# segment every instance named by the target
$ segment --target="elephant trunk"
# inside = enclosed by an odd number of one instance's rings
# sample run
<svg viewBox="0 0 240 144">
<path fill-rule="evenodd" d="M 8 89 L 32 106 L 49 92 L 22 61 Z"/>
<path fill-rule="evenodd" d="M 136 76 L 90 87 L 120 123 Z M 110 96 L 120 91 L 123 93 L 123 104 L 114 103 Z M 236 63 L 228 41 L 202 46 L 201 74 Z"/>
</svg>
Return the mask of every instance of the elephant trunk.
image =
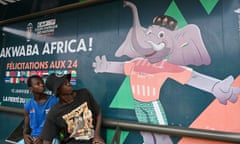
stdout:
<svg viewBox="0 0 240 144">
<path fill-rule="evenodd" d="M 133 15 L 133 27 L 137 28 L 135 27 L 141 27 L 141 25 L 139 21 L 139 19 L 138 12 L 136 7 L 133 3 L 126 1 L 124 1 L 124 7 L 130 7 L 132 11 Z"/>
</svg>

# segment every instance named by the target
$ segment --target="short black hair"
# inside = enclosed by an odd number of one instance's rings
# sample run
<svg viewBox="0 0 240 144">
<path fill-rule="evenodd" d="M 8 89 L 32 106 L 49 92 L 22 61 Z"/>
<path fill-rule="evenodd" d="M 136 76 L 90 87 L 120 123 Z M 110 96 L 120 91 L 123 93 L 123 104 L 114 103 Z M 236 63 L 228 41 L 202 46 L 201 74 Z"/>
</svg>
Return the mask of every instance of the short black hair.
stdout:
<svg viewBox="0 0 240 144">
<path fill-rule="evenodd" d="M 41 79 L 42 81 L 42 77 L 41 77 L 38 75 L 34 75 L 30 76 L 27 80 L 27 86 L 30 87 L 32 86 L 32 79 L 33 79 L 37 78 L 35 79 Z"/>
</svg>

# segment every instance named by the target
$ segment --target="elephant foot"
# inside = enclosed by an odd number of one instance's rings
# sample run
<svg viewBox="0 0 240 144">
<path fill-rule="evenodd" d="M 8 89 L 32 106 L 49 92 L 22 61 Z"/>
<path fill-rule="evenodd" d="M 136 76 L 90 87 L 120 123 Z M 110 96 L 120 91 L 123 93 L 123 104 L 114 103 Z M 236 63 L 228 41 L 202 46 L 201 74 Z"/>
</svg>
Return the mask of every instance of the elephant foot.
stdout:
<svg viewBox="0 0 240 144">
<path fill-rule="evenodd" d="M 171 140 L 170 136 L 166 135 L 156 134 L 158 133 L 141 132 L 141 134 L 143 138 L 143 144 L 173 144 L 172 140 Z"/>
</svg>

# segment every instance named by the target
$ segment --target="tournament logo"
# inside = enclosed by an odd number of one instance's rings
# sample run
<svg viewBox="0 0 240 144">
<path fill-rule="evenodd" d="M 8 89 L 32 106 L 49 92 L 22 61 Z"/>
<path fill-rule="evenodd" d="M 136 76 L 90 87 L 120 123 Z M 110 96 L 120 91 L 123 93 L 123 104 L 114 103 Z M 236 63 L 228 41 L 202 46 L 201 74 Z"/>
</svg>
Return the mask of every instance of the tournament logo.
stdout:
<svg viewBox="0 0 240 144">
<path fill-rule="evenodd" d="M 32 36 L 33 24 L 32 23 L 28 23 L 26 30 L 26 38 L 28 42 L 30 41 Z"/>
<path fill-rule="evenodd" d="M 36 31 L 37 36 L 49 36 L 54 35 L 55 29 L 59 27 L 58 26 L 56 22 L 56 19 L 48 19 L 50 20 L 41 21 L 37 22 L 37 28 L 35 28 L 35 33 Z"/>
</svg>

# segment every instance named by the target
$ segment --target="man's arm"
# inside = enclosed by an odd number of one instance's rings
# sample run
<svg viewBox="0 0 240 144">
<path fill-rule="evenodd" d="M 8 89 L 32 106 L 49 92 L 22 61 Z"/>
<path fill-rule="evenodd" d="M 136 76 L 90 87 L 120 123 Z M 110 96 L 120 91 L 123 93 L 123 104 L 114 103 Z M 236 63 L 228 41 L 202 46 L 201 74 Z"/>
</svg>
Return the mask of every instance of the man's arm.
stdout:
<svg viewBox="0 0 240 144">
<path fill-rule="evenodd" d="M 102 118 L 102 114 L 100 110 L 97 116 L 96 125 L 95 134 L 99 136 L 100 136 L 101 128 Z"/>
<path fill-rule="evenodd" d="M 33 142 L 33 138 L 29 135 L 31 131 L 30 126 L 30 120 L 29 116 L 24 108 L 24 128 L 23 132 L 24 140 L 25 144 L 29 144 Z"/>
<path fill-rule="evenodd" d="M 93 142 L 98 142 L 100 144 L 105 144 L 104 140 L 101 138 L 101 130 L 102 118 L 102 114 L 101 110 L 99 110 L 96 121 L 96 124 L 95 129 Z"/>
</svg>

